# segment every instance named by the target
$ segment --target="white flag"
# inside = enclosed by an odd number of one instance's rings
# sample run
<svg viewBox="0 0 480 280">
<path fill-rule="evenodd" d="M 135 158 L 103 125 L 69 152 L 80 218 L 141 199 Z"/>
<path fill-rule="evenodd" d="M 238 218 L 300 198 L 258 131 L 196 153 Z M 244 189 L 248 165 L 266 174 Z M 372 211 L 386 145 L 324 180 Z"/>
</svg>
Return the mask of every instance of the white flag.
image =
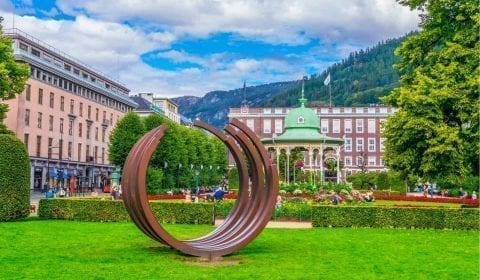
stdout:
<svg viewBox="0 0 480 280">
<path fill-rule="evenodd" d="M 325 79 L 324 81 L 324 85 L 327 86 L 330 82 L 330 72 Z"/>
</svg>

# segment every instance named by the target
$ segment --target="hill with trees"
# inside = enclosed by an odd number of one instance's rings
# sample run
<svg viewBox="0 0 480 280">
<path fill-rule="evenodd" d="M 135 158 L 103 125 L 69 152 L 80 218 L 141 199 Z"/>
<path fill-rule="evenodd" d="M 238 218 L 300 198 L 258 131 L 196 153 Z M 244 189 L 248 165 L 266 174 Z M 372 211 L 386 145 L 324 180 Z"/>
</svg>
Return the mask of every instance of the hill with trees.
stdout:
<svg viewBox="0 0 480 280">
<path fill-rule="evenodd" d="M 373 47 L 353 52 L 346 58 L 339 62 L 332 65 L 321 73 L 311 75 L 307 80 L 305 86 L 305 94 L 309 102 L 308 106 L 329 105 L 329 87 L 323 83 L 329 72 L 332 78 L 330 83 L 333 106 L 352 106 L 376 103 L 398 85 L 399 76 L 392 66 L 400 60 L 393 52 L 410 34 L 405 36 L 380 42 Z M 213 91 L 200 98 L 189 96 L 174 98 L 173 100 L 180 105 L 180 113 L 192 119 L 198 118 L 219 127 L 226 123 L 229 107 L 240 107 L 243 102 L 252 107 L 273 106 L 295 106 L 298 101 L 301 84 L 299 80 L 274 83 L 226 91 Z"/>
</svg>

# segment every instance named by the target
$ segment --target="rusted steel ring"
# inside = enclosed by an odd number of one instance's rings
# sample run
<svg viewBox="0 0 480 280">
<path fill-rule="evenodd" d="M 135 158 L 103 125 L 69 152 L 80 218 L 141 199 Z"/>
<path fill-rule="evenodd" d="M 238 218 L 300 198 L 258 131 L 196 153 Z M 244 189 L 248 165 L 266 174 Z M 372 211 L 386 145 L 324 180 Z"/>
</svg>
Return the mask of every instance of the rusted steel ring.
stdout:
<svg viewBox="0 0 480 280">
<path fill-rule="evenodd" d="M 269 158 L 267 152 L 255 134 L 242 123 L 235 119 L 226 128 L 224 133 L 203 122 L 196 121 L 194 125 L 208 131 L 220 139 L 227 147 L 235 160 L 239 173 L 239 193 L 235 204 L 231 212 L 221 225 L 209 234 L 192 240 L 178 240 L 163 229 L 156 219 L 149 205 L 146 190 L 146 172 L 151 158 L 167 127 L 165 124 L 153 129 L 142 137 L 131 150 L 125 162 L 122 178 L 123 197 L 128 213 L 136 225 L 149 237 L 189 255 L 204 257 L 211 259 L 232 253 L 250 243 L 263 229 L 268 222 L 272 214 L 278 192 L 278 175 L 276 167 Z M 246 160 L 250 163 L 250 178 Z"/>
</svg>

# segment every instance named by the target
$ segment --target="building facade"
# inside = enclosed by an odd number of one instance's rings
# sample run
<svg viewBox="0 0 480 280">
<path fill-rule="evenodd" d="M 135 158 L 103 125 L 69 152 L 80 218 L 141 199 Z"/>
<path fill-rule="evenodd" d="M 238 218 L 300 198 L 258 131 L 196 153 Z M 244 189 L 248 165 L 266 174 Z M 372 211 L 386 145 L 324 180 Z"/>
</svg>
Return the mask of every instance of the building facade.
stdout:
<svg viewBox="0 0 480 280">
<path fill-rule="evenodd" d="M 344 180 L 347 175 L 361 170 L 374 171 L 381 171 L 386 169 L 382 156 L 384 151 L 383 139 L 381 133 L 383 125 L 386 121 L 387 117 L 395 112 L 395 107 L 380 106 L 358 107 L 325 107 L 311 108 L 315 111 L 320 123 L 320 133 L 330 137 L 340 138 L 344 138 L 344 143 L 339 152 L 340 159 L 342 168 L 340 176 Z M 247 105 L 240 108 L 230 108 L 228 117 L 230 119 L 235 118 L 245 123 L 248 127 L 254 131 L 260 139 L 269 138 L 274 139 L 285 132 L 285 119 L 287 115 L 293 108 L 278 107 L 276 108 L 249 108 Z M 312 165 L 323 169 L 325 163 L 320 157 L 316 157 Z M 306 155 L 307 162 L 311 162 Z"/>
<path fill-rule="evenodd" d="M 128 96 L 129 91 L 126 87 L 58 50 L 18 30 L 6 30 L 5 34 L 12 39 L 15 58 L 19 61 L 29 63 L 31 75 L 26 84 L 24 92 L 12 100 L 5 101 L 10 106 L 5 123 L 26 145 L 31 161 L 31 189 L 42 190 L 48 185 L 55 187 L 69 186 L 86 188 L 99 187 L 108 173 L 114 169 L 108 160 L 108 142 L 110 133 L 121 116 L 128 111 L 133 109 L 136 105 Z"/>
<path fill-rule="evenodd" d="M 155 97 L 153 93 L 140 93 L 136 96 L 138 96 L 143 98 L 154 105 L 157 110 L 155 111 L 161 110 L 165 116 L 176 123 L 181 123 L 181 117 L 179 113 L 178 112 L 178 106 L 176 103 L 169 99 L 165 97 L 160 97 L 156 96 Z"/>
</svg>

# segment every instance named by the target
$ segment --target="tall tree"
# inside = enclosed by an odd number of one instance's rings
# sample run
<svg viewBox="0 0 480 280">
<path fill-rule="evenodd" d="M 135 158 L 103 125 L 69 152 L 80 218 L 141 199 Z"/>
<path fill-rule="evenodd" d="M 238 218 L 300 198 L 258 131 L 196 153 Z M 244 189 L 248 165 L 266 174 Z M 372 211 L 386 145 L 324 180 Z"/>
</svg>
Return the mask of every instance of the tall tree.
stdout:
<svg viewBox="0 0 480 280">
<path fill-rule="evenodd" d="M 399 109 L 388 121 L 385 129 L 386 145 L 385 159 L 390 167 L 401 172 L 405 177 L 410 174 L 426 178 L 447 177 L 459 182 L 468 174 L 479 174 L 478 160 L 480 153 L 479 140 L 479 118 L 480 106 L 478 88 L 480 73 L 480 45 L 479 41 L 480 15 L 477 0 L 438 0 L 434 1 L 420 0 L 396 0 L 401 4 L 421 12 L 421 31 L 408 37 L 402 45 L 396 50 L 396 54 L 401 56 L 401 61 L 395 65 L 401 76 L 401 86 L 392 91 L 385 101 Z"/>
<path fill-rule="evenodd" d="M 143 122 L 137 114 L 133 112 L 128 112 L 119 120 L 115 127 L 110 136 L 109 147 L 109 160 L 112 164 L 123 167 L 124 164 L 129 152 L 138 139 L 143 135 L 145 131 Z"/>
<path fill-rule="evenodd" d="M 3 18 L 0 16 L 0 133 L 7 133 L 8 131 L 2 121 L 6 118 L 6 113 L 8 110 L 8 105 L 3 103 L 2 100 L 12 99 L 15 98 L 16 94 L 20 94 L 24 90 L 25 83 L 30 75 L 28 64 L 15 61 L 13 53 L 12 42 L 10 39 L 3 35 L 3 31 L 2 24 Z"/>
</svg>

